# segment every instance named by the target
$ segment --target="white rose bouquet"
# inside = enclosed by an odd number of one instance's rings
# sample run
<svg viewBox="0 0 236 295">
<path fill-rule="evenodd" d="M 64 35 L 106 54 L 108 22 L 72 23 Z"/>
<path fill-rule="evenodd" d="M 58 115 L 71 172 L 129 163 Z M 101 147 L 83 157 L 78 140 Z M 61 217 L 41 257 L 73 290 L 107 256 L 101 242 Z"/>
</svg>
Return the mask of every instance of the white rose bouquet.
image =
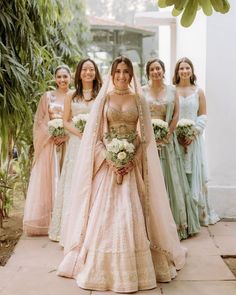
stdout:
<svg viewBox="0 0 236 295">
<path fill-rule="evenodd" d="M 116 168 L 121 168 L 132 160 L 135 154 L 135 147 L 133 143 L 129 143 L 127 139 L 123 139 L 113 138 L 106 146 L 106 156 L 107 160 L 113 163 Z M 123 175 L 117 174 L 117 184 L 122 184 L 123 179 Z"/>
<path fill-rule="evenodd" d="M 169 133 L 169 130 L 168 123 L 160 119 L 152 119 L 152 123 L 154 134 L 155 139 L 157 143 L 157 147 L 160 148 L 165 145 L 165 143 L 164 141 Z"/>
<path fill-rule="evenodd" d="M 49 121 L 48 122 L 48 130 L 49 134 L 53 137 L 62 137 L 66 135 L 65 132 L 65 130 L 63 124 L 63 120 L 61 119 L 53 119 Z"/>
<path fill-rule="evenodd" d="M 195 137 L 197 133 L 195 124 L 196 125 L 194 121 L 189 119 L 182 119 L 178 121 L 176 128 L 176 132 L 178 139 L 180 143 L 187 139 L 189 139 L 193 140 Z M 183 147 L 185 148 L 185 152 L 187 152 L 187 147 Z"/>
<path fill-rule="evenodd" d="M 195 122 L 191 120 L 187 119 L 182 119 L 178 121 L 176 128 L 176 132 L 178 137 L 181 138 L 185 138 L 194 139 L 195 135 L 196 135 Z"/>
<path fill-rule="evenodd" d="M 80 133 L 83 133 L 85 128 L 86 123 L 88 119 L 89 114 L 81 114 L 74 116 L 72 119 L 73 122 L 75 127 L 79 130 Z"/>
</svg>

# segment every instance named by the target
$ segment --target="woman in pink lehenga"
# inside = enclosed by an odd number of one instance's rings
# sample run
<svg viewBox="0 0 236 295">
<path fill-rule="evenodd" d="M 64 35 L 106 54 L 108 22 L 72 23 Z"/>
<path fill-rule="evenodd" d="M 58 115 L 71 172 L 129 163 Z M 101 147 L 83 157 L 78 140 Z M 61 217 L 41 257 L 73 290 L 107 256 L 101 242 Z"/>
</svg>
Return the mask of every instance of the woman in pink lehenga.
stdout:
<svg viewBox="0 0 236 295">
<path fill-rule="evenodd" d="M 61 137 L 51 137 L 48 131 L 48 124 L 49 120 L 63 117 L 64 102 L 66 95 L 70 92 L 69 87 L 71 76 L 70 70 L 66 65 L 58 66 L 55 72 L 55 81 L 57 85 L 57 89 L 54 91 L 47 91 L 41 98 L 35 116 L 33 131 L 34 151 L 34 159 L 28 189 L 24 213 L 23 226 L 24 232 L 28 235 L 47 235 L 49 226 L 54 198 L 56 191 L 57 183 L 63 158 L 63 151 L 65 143 L 67 139 L 65 136 Z"/>
<path fill-rule="evenodd" d="M 98 68 L 95 62 L 88 57 L 79 61 L 75 75 L 75 92 L 66 98 L 63 118 L 65 130 L 67 128 L 69 139 L 67 145 L 66 151 L 57 192 L 56 198 L 54 205 L 51 222 L 49 230 L 49 238 L 54 241 L 59 241 L 62 246 L 64 245 L 64 234 L 66 231 L 67 220 L 70 213 L 70 191 L 71 183 L 76 157 L 79 149 L 82 136 L 81 130 L 78 130 L 72 120 L 78 116 L 84 115 L 89 113 L 99 91 L 101 87 L 102 82 Z"/>
<path fill-rule="evenodd" d="M 125 293 L 155 288 L 157 281 L 167 282 L 176 276 L 176 270 L 181 269 L 185 262 L 185 250 L 180 245 L 175 224 L 170 209 L 153 134 L 150 116 L 145 101 L 138 92 L 131 61 L 124 57 L 118 57 L 112 64 L 111 72 L 98 95 L 90 114 L 85 130 L 76 162 L 76 167 L 72 182 L 71 198 L 72 202 L 67 235 L 65 242 L 65 256 L 58 270 L 58 275 L 76 279 L 78 285 L 82 288 L 102 291 L 109 290 Z M 123 166 L 119 168 L 108 156 L 108 149 L 109 137 L 114 136 L 119 139 L 126 139 L 135 146 L 135 155 Z M 129 86 L 133 77 L 135 87 L 133 92 Z M 111 81 L 113 90 L 109 91 L 109 85 Z"/>
</svg>

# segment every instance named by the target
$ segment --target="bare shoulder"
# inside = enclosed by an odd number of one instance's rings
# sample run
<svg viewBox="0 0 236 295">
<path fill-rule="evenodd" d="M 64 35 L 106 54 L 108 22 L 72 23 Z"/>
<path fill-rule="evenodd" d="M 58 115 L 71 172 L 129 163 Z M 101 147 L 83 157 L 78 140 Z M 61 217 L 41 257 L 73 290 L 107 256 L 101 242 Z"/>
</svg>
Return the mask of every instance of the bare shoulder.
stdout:
<svg viewBox="0 0 236 295">
<path fill-rule="evenodd" d="M 205 95 L 203 89 L 199 87 L 197 87 L 197 91 L 199 95 Z"/>
<path fill-rule="evenodd" d="M 71 107 L 72 99 L 72 95 L 69 95 L 67 94 L 64 100 L 64 107 L 66 107 L 70 108 Z"/>
<path fill-rule="evenodd" d="M 43 101 L 48 101 L 52 94 L 52 91 L 48 91 L 50 90 L 46 91 L 47 92 L 43 93 L 43 95 L 42 95 L 40 100 Z"/>
<path fill-rule="evenodd" d="M 76 91 L 74 90 L 76 89 L 70 89 L 67 91 L 67 95 L 72 96 L 74 95 Z"/>
<path fill-rule="evenodd" d="M 42 96 L 43 97 L 50 97 L 48 96 L 53 95 L 54 91 L 53 90 L 49 90 L 45 92 Z"/>
<path fill-rule="evenodd" d="M 75 89 L 68 89 L 70 90 L 66 93 L 69 95 L 73 96 L 74 92 L 75 94 Z"/>
<path fill-rule="evenodd" d="M 197 92 L 199 96 L 200 101 L 205 101 L 205 94 L 203 90 L 203 89 L 198 87 L 197 90 Z"/>
</svg>

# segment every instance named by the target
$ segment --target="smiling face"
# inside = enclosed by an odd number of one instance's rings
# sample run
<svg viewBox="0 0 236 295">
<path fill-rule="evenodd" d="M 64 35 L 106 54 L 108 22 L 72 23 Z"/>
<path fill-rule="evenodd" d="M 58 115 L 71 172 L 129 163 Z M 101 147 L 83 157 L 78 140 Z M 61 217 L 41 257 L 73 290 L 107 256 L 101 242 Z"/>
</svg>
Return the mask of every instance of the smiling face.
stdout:
<svg viewBox="0 0 236 295">
<path fill-rule="evenodd" d="M 70 82 L 71 80 L 71 76 L 69 72 L 67 72 L 69 71 L 63 68 L 61 68 L 57 70 L 55 74 L 55 81 L 59 89 L 64 90 L 64 89 L 68 89 L 69 87 Z"/>
<path fill-rule="evenodd" d="M 155 61 L 156 62 L 151 63 L 149 67 L 149 71 L 148 75 L 149 79 L 153 81 L 162 80 L 164 77 L 164 70 L 159 62 Z"/>
<path fill-rule="evenodd" d="M 95 68 L 94 64 L 91 61 L 87 60 L 89 61 L 85 61 L 82 66 L 81 70 L 80 77 L 83 82 L 92 82 L 95 78 L 96 75 Z"/>
<path fill-rule="evenodd" d="M 131 78 L 130 70 L 128 66 L 125 62 L 121 61 L 123 62 L 118 63 L 116 68 L 113 74 L 113 82 L 116 88 L 119 89 L 127 89 L 131 80 L 132 76 Z"/>
<path fill-rule="evenodd" d="M 179 65 L 178 74 L 180 78 L 180 79 L 185 80 L 189 80 L 191 77 L 193 73 L 191 66 L 186 62 L 181 62 Z"/>
</svg>

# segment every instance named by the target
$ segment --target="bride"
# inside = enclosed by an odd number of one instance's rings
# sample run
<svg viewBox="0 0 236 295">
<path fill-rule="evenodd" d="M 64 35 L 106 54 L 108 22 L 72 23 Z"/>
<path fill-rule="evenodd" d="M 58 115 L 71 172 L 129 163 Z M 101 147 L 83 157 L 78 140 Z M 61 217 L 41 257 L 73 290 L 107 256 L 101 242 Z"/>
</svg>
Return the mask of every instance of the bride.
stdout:
<svg viewBox="0 0 236 295">
<path fill-rule="evenodd" d="M 155 288 L 157 282 L 167 282 L 176 276 L 176 270 L 181 269 L 185 262 L 186 251 L 180 245 L 176 228 L 170 209 L 153 134 L 150 117 L 145 101 L 138 92 L 131 61 L 125 57 L 118 57 L 113 62 L 110 73 L 94 103 L 85 130 L 76 162 L 76 172 L 73 177 L 71 194 L 72 202 L 67 234 L 65 241 L 65 256 L 58 269 L 58 275 L 76 279 L 78 286 L 85 289 L 104 291 L 109 290 L 125 293 Z M 127 163 L 120 167 L 110 157 L 107 149 L 110 138 L 114 135 L 118 138 L 126 138 L 135 148 L 134 157 Z M 134 82 L 134 89 L 130 86 Z"/>
</svg>

